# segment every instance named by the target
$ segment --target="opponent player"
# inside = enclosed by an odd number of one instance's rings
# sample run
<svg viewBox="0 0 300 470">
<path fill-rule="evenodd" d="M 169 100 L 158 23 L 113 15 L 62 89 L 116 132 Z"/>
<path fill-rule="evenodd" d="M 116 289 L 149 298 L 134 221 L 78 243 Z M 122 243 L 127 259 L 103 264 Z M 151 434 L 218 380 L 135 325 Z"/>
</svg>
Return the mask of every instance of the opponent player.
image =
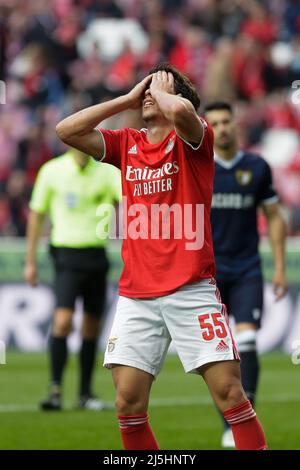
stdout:
<svg viewBox="0 0 300 470">
<path fill-rule="evenodd" d="M 232 427 L 237 449 L 266 449 L 266 442 L 262 428 L 241 386 L 239 362 L 224 310 L 213 277 L 215 270 L 210 222 L 210 208 L 213 186 L 214 163 L 213 158 L 213 131 L 196 113 L 200 100 L 191 82 L 172 67 L 164 64 L 157 67 L 127 94 L 110 101 L 88 108 L 65 119 L 57 125 L 57 133 L 63 141 L 121 169 L 125 211 L 125 231 L 122 251 L 124 268 L 120 281 L 120 295 L 117 310 L 105 356 L 104 365 L 111 368 L 116 391 L 116 406 L 122 438 L 125 449 L 158 449 L 158 445 L 150 426 L 147 413 L 151 385 L 161 368 L 172 338 L 186 372 L 202 374 L 217 405 Z M 122 111 L 140 106 L 148 129 L 97 130 L 97 126 L 105 119 Z"/>
<path fill-rule="evenodd" d="M 241 374 L 243 387 L 250 402 L 254 404 L 258 381 L 259 367 L 256 345 L 257 331 L 260 327 L 263 304 L 263 281 L 258 246 L 257 209 L 261 206 L 267 218 L 270 239 L 272 246 L 275 271 L 273 281 L 275 297 L 277 301 L 285 295 L 287 288 L 285 269 L 284 243 L 285 239 L 285 224 L 280 212 L 278 197 L 273 187 L 270 167 L 260 156 L 238 150 L 236 126 L 231 105 L 225 102 L 215 102 L 205 107 L 205 117 L 214 130 L 215 170 L 214 190 L 211 215 L 215 256 L 217 268 L 216 278 L 223 302 L 227 305 L 228 313 L 235 318 L 237 347 L 241 358 Z M 222 447 L 233 447 L 234 443 L 231 431 L 227 426 L 222 438 Z"/>
</svg>

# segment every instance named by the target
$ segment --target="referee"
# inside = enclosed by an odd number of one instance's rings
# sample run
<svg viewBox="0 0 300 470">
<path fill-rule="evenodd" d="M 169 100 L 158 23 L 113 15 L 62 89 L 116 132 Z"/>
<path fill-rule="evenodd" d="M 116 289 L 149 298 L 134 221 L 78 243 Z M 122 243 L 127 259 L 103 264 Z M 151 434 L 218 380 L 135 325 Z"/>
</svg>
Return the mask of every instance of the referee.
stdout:
<svg viewBox="0 0 300 470">
<path fill-rule="evenodd" d="M 74 149 L 44 164 L 40 170 L 32 194 L 27 231 L 27 251 L 24 275 L 26 282 L 32 286 L 36 286 L 38 282 L 36 259 L 37 247 L 46 213 L 49 215 L 52 227 L 50 251 L 55 269 L 55 292 L 57 302 L 53 320 L 50 342 L 50 358 L 51 380 L 49 397 L 41 403 L 42 410 L 60 410 L 62 406 L 61 398 L 63 373 L 67 359 L 67 337 L 72 328 L 72 318 L 77 297 L 83 298 L 84 311 L 82 329 L 82 343 L 79 360 L 80 364 L 80 378 L 78 408 L 103 409 L 106 405 L 91 393 L 91 382 L 97 348 L 97 342 L 105 300 L 108 265 L 105 249 L 108 234 L 102 230 L 97 215 L 97 210 L 100 204 L 113 204 L 121 199 L 121 182 L 119 170 L 110 165 L 97 163 L 90 157 Z"/>
</svg>

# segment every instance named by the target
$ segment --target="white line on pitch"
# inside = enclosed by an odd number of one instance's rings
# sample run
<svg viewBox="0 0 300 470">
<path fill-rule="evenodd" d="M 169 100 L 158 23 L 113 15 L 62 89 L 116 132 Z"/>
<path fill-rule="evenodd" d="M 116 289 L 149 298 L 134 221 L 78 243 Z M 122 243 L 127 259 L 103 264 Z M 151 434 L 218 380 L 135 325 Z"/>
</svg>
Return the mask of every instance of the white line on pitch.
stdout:
<svg viewBox="0 0 300 470">
<path fill-rule="evenodd" d="M 212 404 L 212 399 L 209 397 L 192 397 L 188 398 L 176 397 L 170 398 L 153 398 L 150 402 L 150 407 L 164 407 L 177 406 L 210 405 Z M 7 413 L 30 412 L 38 411 L 38 406 L 31 404 L 9 404 L 5 405 L 0 405 L 0 413 Z M 299 403 L 300 401 L 300 397 L 295 395 L 279 395 L 279 396 L 260 398 L 257 403 L 292 403 L 290 402 Z M 75 409 L 69 406 L 64 408 L 67 412 Z M 107 403 L 113 407 L 112 401 Z"/>
</svg>

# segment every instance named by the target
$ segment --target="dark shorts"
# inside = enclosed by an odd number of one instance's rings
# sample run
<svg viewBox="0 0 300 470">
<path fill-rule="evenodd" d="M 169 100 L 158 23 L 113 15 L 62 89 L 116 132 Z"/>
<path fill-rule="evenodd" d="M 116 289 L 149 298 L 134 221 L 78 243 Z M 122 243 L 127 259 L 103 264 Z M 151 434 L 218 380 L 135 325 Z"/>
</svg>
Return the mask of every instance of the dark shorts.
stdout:
<svg viewBox="0 0 300 470">
<path fill-rule="evenodd" d="M 56 297 L 56 304 L 57 308 L 68 308 L 74 310 L 77 298 L 82 298 L 83 304 L 84 312 L 99 317 L 103 313 L 106 297 L 106 277 L 109 266 L 105 251 L 101 248 L 90 249 L 78 249 L 49 247 L 53 259 L 55 271 L 55 281 L 54 286 Z"/>
<path fill-rule="evenodd" d="M 261 276 L 248 279 L 242 279 L 234 281 L 216 281 L 221 294 L 222 302 L 226 305 L 228 314 L 234 317 L 236 323 L 250 323 L 254 324 L 259 328 L 261 324 L 261 320 L 263 308 L 263 280 Z"/>
</svg>

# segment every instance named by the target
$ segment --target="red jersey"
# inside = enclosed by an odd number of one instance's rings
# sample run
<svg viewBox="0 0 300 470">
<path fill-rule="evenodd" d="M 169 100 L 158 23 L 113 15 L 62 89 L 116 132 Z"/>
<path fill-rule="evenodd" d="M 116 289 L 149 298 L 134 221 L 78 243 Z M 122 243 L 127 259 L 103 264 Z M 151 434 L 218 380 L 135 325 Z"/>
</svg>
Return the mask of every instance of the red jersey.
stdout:
<svg viewBox="0 0 300 470">
<path fill-rule="evenodd" d="M 214 167 L 213 152 L 213 131 L 203 120 L 204 134 L 202 142 L 197 148 L 186 142 L 176 134 L 175 128 L 161 142 L 154 144 L 148 142 L 146 129 L 138 130 L 127 128 L 120 130 L 101 130 L 105 143 L 104 162 L 112 164 L 121 169 L 124 213 L 122 256 L 124 263 L 124 268 L 120 279 L 119 290 L 120 295 L 135 298 L 147 298 L 163 296 L 172 293 L 184 285 L 197 282 L 215 275 L 215 267 L 210 220 L 210 211 L 213 188 Z"/>
</svg>

